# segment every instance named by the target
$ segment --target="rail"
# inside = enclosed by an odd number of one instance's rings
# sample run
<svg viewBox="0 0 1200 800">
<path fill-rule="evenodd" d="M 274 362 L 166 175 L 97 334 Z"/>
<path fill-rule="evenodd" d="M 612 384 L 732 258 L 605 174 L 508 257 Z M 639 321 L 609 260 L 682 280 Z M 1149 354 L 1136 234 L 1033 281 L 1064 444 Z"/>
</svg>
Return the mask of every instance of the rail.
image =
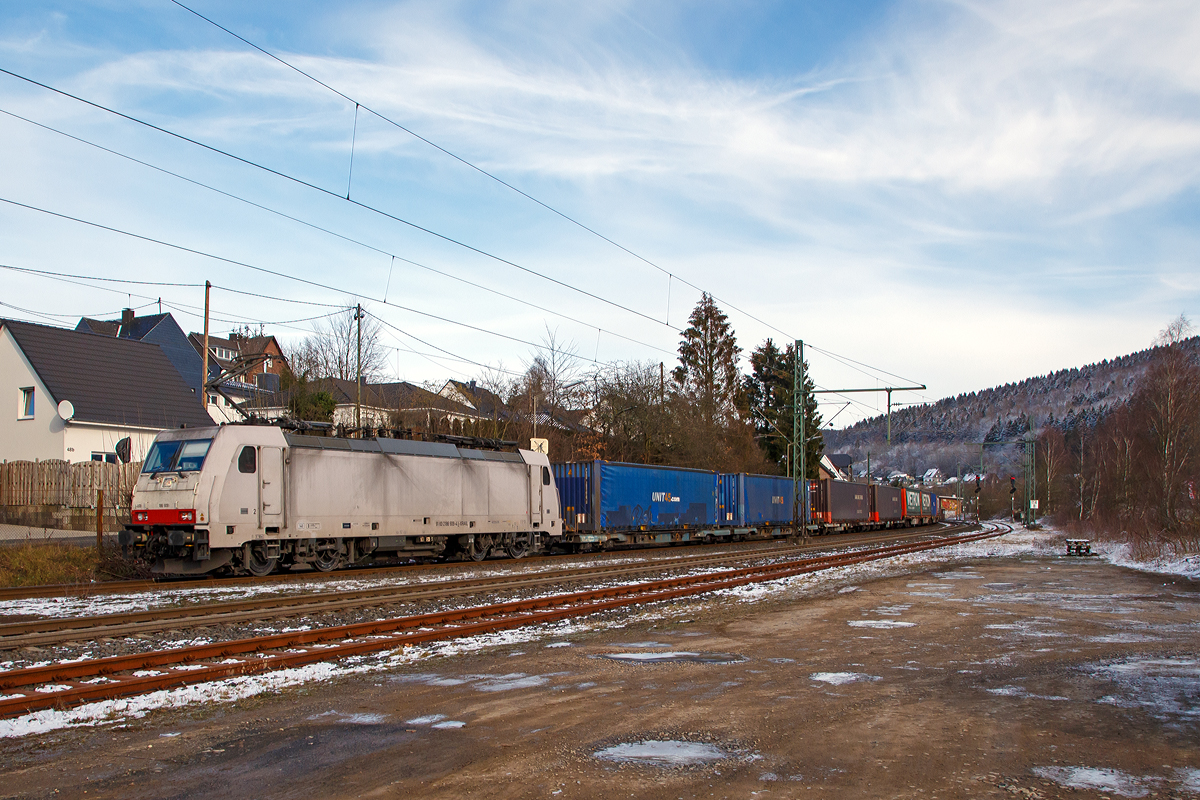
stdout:
<svg viewBox="0 0 1200 800">
<path fill-rule="evenodd" d="M 27 668 L 0 673 L 0 717 L 10 717 L 48 708 L 66 708 L 97 700 L 125 697 L 181 686 L 343 658 L 425 642 L 481 634 L 597 613 L 630 605 L 652 603 L 754 583 L 773 580 L 994 537 L 1009 532 L 998 526 L 993 530 L 942 538 L 934 541 L 896 544 L 850 553 L 605 588 L 471 608 L 258 637 L 169 650 Z"/>
</svg>

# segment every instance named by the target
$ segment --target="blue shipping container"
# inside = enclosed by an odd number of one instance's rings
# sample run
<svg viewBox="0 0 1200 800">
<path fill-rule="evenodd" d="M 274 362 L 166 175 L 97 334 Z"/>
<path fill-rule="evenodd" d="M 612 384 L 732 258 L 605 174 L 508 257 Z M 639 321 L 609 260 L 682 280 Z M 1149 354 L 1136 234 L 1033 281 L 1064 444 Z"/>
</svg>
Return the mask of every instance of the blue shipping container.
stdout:
<svg viewBox="0 0 1200 800">
<path fill-rule="evenodd" d="M 717 525 L 718 476 L 716 472 L 597 461 L 554 464 L 553 469 L 559 493 L 564 522 L 571 530 L 646 530 L 709 527 Z"/>
<path fill-rule="evenodd" d="M 743 526 L 744 509 L 741 474 L 720 474 L 718 478 L 718 498 L 717 517 L 718 525 L 725 527 L 734 526 L 739 527 Z"/>
<path fill-rule="evenodd" d="M 748 527 L 766 524 L 791 524 L 793 509 L 793 484 L 792 479 L 776 476 L 741 474 L 742 491 L 741 495 L 743 512 L 739 524 Z"/>
</svg>

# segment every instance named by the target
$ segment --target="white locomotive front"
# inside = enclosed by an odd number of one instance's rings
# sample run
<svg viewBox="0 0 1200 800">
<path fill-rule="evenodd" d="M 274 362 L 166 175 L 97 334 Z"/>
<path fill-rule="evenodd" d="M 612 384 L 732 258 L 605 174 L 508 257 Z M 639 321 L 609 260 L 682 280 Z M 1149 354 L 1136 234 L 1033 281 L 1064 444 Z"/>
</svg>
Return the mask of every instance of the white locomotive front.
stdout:
<svg viewBox="0 0 1200 800">
<path fill-rule="evenodd" d="M 387 438 L 353 439 L 300 434 L 265 425 L 228 425 L 219 427 L 171 430 L 160 433 L 146 458 L 133 494 L 131 521 L 119 541 L 135 555 L 153 561 L 155 573 L 198 574 L 221 569 L 264 576 L 279 567 L 305 563 L 325 572 L 372 556 L 461 557 L 480 560 L 494 554 L 517 558 L 550 544 L 562 532 L 557 492 L 546 455 L 525 450 L 509 451 L 466 448 L 450 443 Z"/>
</svg>

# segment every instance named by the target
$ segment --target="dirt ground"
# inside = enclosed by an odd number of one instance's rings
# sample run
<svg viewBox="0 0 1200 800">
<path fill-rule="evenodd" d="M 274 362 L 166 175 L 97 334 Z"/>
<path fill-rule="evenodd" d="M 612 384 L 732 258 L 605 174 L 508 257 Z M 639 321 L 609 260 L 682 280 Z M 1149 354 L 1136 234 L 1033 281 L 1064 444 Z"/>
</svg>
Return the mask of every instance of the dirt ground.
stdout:
<svg viewBox="0 0 1200 800">
<path fill-rule="evenodd" d="M 1200 797 L 1200 584 L 1111 567 L 1097 559 L 1026 556 L 961 561 L 915 573 L 751 603 L 726 598 L 683 601 L 662 614 L 644 613 L 628 626 L 424 661 L 415 667 L 315 684 L 232 704 L 152 713 L 121 728 L 78 729 L 0 742 L 0 796 L 118 798 L 500 797 L 504 798 L 725 797 L 969 798 L 980 797 Z"/>
</svg>

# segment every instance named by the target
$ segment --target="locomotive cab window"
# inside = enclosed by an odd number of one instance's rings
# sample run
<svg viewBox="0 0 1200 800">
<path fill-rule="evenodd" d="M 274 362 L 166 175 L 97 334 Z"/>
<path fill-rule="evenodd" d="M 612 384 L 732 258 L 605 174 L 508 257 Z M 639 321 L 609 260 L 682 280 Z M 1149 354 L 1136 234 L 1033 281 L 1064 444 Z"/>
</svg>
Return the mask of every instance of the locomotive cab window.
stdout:
<svg viewBox="0 0 1200 800">
<path fill-rule="evenodd" d="M 178 441 L 156 441 L 144 460 L 142 473 L 152 473 L 176 471 L 200 471 L 211 443 L 211 439 Z"/>
<path fill-rule="evenodd" d="M 542 470 L 542 481 L 543 485 L 549 486 L 551 482 L 551 477 L 549 468 L 543 465 Z"/>
<path fill-rule="evenodd" d="M 238 468 L 239 472 L 248 474 L 256 472 L 256 448 L 253 446 L 244 446 L 241 451 L 238 458 Z"/>
</svg>

